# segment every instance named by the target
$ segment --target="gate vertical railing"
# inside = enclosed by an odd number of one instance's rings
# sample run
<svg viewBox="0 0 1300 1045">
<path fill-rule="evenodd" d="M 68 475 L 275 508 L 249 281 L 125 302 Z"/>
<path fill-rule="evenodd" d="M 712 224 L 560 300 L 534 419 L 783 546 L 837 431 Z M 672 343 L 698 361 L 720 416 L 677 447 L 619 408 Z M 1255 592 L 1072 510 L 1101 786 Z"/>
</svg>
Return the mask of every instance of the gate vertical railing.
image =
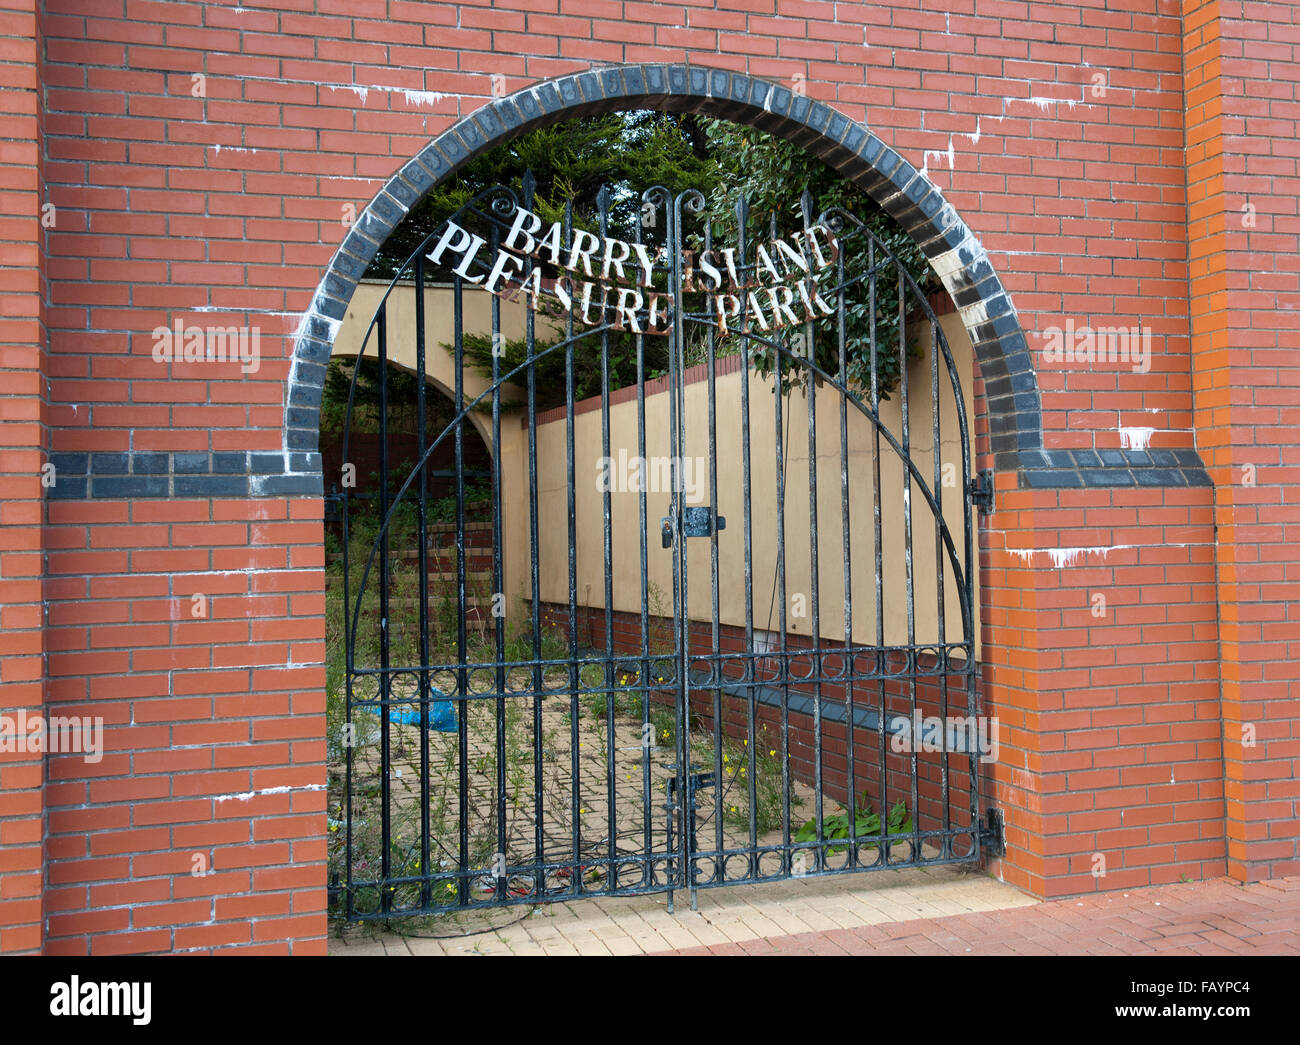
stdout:
<svg viewBox="0 0 1300 1045">
<path fill-rule="evenodd" d="M 429 636 L 428 532 L 427 435 L 427 383 L 422 380 L 416 383 L 417 397 L 417 447 L 420 458 L 417 515 L 418 622 L 419 630 L 418 642 L 420 663 L 418 680 L 421 765 L 428 765 L 430 756 L 429 727 L 432 682 L 428 668 L 430 661 Z M 416 372 L 423 375 L 427 370 L 425 333 L 424 257 L 417 257 L 414 264 Z M 429 868 L 432 857 L 432 827 L 430 813 L 430 782 L 428 773 L 423 773 L 420 782 L 420 838 L 421 868 Z M 426 878 L 420 882 L 421 907 L 429 907 L 432 901 L 432 882 Z"/>
<path fill-rule="evenodd" d="M 668 908 L 673 910 L 675 885 L 689 887 L 694 904 L 693 858 L 695 789 L 691 786 L 691 762 L 689 688 L 689 652 L 692 639 L 688 603 L 688 573 L 684 527 L 683 484 L 680 473 L 684 456 L 684 323 L 680 292 L 682 286 L 681 227 L 686 194 L 674 197 L 665 190 L 665 217 L 671 285 L 678 293 L 668 345 L 669 471 L 671 476 L 669 518 L 672 563 L 673 613 L 676 654 L 674 665 L 675 703 L 675 760 L 671 767 L 676 778 L 668 786 L 675 797 L 668 802 L 669 819 L 676 821 L 680 864 L 669 871 Z M 670 834 L 669 849 L 674 849 Z"/>
<path fill-rule="evenodd" d="M 535 367 L 529 366 L 526 370 L 527 397 L 529 525 L 532 665 L 530 675 L 533 689 L 532 726 L 534 781 L 534 854 L 544 868 L 546 848 L 544 828 L 543 717 L 542 614 L 539 565 L 540 557 L 537 451 L 537 396 Z M 525 312 L 525 337 L 529 355 L 533 353 L 536 335 L 536 311 L 530 309 Z M 535 185 L 531 171 L 524 177 L 522 206 L 532 208 Z M 530 261 L 526 273 L 530 276 L 539 262 Z M 494 371 L 494 384 L 499 371 Z"/>
<path fill-rule="evenodd" d="M 638 678 L 647 688 L 651 679 L 649 573 L 649 523 L 646 484 L 638 484 L 638 536 L 640 599 L 639 603 L 640 655 Z M 638 459 L 644 461 L 647 455 L 645 382 L 646 375 L 645 336 L 638 332 L 635 337 L 636 367 L 636 415 Z M 642 793 L 646 798 L 642 805 L 643 853 L 647 855 L 642 880 L 650 880 L 653 876 L 653 862 L 649 857 L 654 845 L 653 834 L 654 810 L 650 798 L 653 793 L 650 759 L 644 756 L 641 760 Z M 653 733 L 649 688 L 642 690 L 641 709 L 641 733 L 643 753 L 648 752 L 647 735 Z M 643 209 L 639 210 L 635 226 L 635 243 L 644 248 L 643 214 L 645 205 L 654 205 L 652 194 L 642 196 Z M 666 843 L 666 848 L 671 850 L 671 843 Z M 651 736 L 652 743 L 659 738 Z"/>
</svg>

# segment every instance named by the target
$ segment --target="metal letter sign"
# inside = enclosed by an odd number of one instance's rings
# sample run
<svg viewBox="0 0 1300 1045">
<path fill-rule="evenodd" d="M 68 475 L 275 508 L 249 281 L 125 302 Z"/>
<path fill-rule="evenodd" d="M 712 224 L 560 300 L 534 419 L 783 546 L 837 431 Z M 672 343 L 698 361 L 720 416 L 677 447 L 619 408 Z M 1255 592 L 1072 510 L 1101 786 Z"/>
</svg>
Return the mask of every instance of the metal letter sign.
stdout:
<svg viewBox="0 0 1300 1045">
<path fill-rule="evenodd" d="M 542 220 L 529 176 L 518 191 L 500 185 L 469 202 L 420 246 L 387 289 L 370 325 L 361 356 L 379 361 L 378 472 L 339 493 L 347 735 L 330 798 L 346 864 L 336 892 L 347 918 L 365 919 L 616 894 L 687 891 L 735 883 L 977 859 L 990 829 L 979 819 L 980 762 L 987 761 L 988 733 L 977 709 L 971 459 L 967 409 L 957 363 L 929 303 L 897 259 L 855 216 L 836 209 L 816 217 L 806 196 L 794 228 L 737 204 L 725 220 L 707 214 L 703 195 L 653 188 L 624 208 L 635 231 L 611 235 L 611 194 L 602 192 L 594 215 Z M 429 376 L 415 386 L 417 424 L 406 451 L 393 450 L 391 365 Z M 342 460 L 362 444 L 350 398 Z M 492 463 L 476 485 L 469 455 L 482 443 Z"/>
</svg>

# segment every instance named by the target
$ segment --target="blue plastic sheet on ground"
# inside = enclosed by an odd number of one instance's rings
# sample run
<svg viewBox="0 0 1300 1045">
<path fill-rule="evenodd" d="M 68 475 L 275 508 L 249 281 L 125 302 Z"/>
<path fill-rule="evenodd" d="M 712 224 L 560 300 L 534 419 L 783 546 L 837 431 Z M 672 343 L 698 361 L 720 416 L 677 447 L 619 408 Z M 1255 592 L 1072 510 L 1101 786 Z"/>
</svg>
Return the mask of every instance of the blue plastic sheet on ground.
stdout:
<svg viewBox="0 0 1300 1045">
<path fill-rule="evenodd" d="M 429 702 L 429 728 L 434 731 L 445 732 L 457 732 L 456 716 L 451 701 L 445 699 L 445 694 L 435 687 L 431 687 L 430 695 L 433 699 Z M 419 726 L 421 717 L 420 707 L 413 705 L 406 705 L 399 707 L 389 707 L 389 719 L 390 723 Z"/>
</svg>

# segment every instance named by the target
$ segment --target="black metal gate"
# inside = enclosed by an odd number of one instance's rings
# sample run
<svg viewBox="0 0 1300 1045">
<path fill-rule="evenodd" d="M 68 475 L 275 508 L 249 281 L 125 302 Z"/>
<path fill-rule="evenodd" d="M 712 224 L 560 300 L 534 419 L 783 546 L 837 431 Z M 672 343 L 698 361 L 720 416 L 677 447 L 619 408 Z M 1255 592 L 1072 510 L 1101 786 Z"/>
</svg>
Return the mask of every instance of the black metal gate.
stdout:
<svg viewBox="0 0 1300 1045">
<path fill-rule="evenodd" d="M 755 881 L 977 859 L 990 830 L 979 822 L 979 771 L 990 737 L 976 707 L 972 471 L 960 370 L 928 301 L 896 256 L 851 213 L 814 214 L 806 194 L 791 232 L 773 215 L 752 218 L 742 200 L 720 219 L 700 193 L 650 189 L 639 199 L 634 239 L 610 237 L 610 209 L 629 204 L 602 191 L 590 230 L 568 208 L 552 223 L 536 214 L 532 178 L 480 194 L 428 237 L 389 286 L 367 332 L 361 357 L 378 360 L 378 470 L 341 489 L 342 570 L 330 573 L 331 596 L 341 600 L 346 661 L 343 771 L 330 795 L 347 869 L 340 890 L 346 916 L 359 919 L 601 895 L 669 891 Z M 392 461 L 390 363 L 423 375 L 441 371 L 453 421 L 431 429 L 431 381 L 414 381 L 415 428 L 407 462 Z M 492 456 L 487 490 L 468 485 L 467 447 L 482 436 Z M 355 368 L 341 458 L 350 463 L 358 420 Z M 449 475 L 451 494 L 431 497 L 431 476 Z"/>
</svg>

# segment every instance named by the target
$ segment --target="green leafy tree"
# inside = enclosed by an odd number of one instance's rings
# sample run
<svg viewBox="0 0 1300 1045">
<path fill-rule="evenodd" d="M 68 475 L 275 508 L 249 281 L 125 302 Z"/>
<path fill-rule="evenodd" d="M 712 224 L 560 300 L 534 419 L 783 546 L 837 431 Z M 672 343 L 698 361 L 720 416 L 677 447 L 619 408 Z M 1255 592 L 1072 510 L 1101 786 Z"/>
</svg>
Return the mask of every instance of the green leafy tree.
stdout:
<svg viewBox="0 0 1300 1045">
<path fill-rule="evenodd" d="M 571 202 L 573 226 L 591 231 L 599 230 L 598 196 L 604 187 L 609 190 L 608 227 L 611 237 L 634 240 L 642 210 L 642 191 L 659 184 L 675 195 L 690 188 L 710 188 L 719 174 L 695 116 L 639 110 L 576 120 L 534 130 L 477 157 L 417 204 L 381 248 L 366 274 L 367 278 L 392 279 L 427 237 L 483 192 L 501 184 L 518 192 L 526 171 L 532 173 L 536 186 L 530 209 L 547 224 L 564 220 L 566 204 Z M 559 349 L 537 364 L 535 379 L 539 410 L 563 403 L 566 397 L 565 354 Z M 637 381 L 637 355 L 633 336 L 610 330 L 608 358 L 611 390 Z M 585 343 L 575 346 L 575 400 L 600 393 L 602 377 L 599 354 Z M 464 342 L 468 362 L 485 374 L 492 374 L 491 346 L 486 337 L 467 330 Z M 659 335 L 644 338 L 643 355 L 647 378 L 659 375 L 667 365 L 667 339 Z M 527 359 L 527 346 L 521 341 L 508 344 L 499 362 L 504 373 Z M 660 220 L 643 230 L 644 241 L 652 245 L 662 242 L 664 223 Z M 554 343 L 544 340 L 539 323 L 538 354 Z"/>
<path fill-rule="evenodd" d="M 327 369 L 321 405 L 321 432 L 337 438 L 342 436 L 354 370 L 358 371 L 356 375 L 356 390 L 353 396 L 352 432 L 379 433 L 379 386 L 380 368 L 377 358 L 364 358 L 359 360 L 335 358 L 331 360 Z M 390 365 L 387 370 L 388 430 L 395 432 L 414 432 L 416 428 L 416 382 L 414 374 Z M 431 412 L 439 409 L 441 396 L 434 391 L 426 398 Z"/>
<path fill-rule="evenodd" d="M 734 231 L 736 201 L 742 197 L 749 201 L 749 241 L 767 240 L 774 217 L 777 236 L 787 237 L 804 226 L 799 199 L 806 190 L 813 203 L 807 222 L 815 222 L 819 215 L 835 207 L 854 215 L 898 260 L 924 293 L 940 286 L 925 257 L 905 231 L 861 189 L 797 145 L 755 129 L 720 120 L 702 120 L 710 151 L 719 165 L 720 175 L 710 189 L 708 212 L 717 227 Z M 877 381 L 884 398 L 899 380 L 899 285 L 894 266 L 879 268 L 885 259 L 877 249 L 875 261 L 880 270 L 876 285 L 875 329 Z M 872 376 L 871 341 L 871 310 L 866 280 L 849 290 L 846 299 L 846 366 L 849 385 L 869 390 Z M 814 361 L 832 376 L 839 373 L 836 317 L 830 316 L 814 324 Z M 860 233 L 843 237 L 846 281 L 869 269 L 868 237 Z M 751 345 L 753 367 L 764 373 L 772 372 L 776 353 L 766 346 Z M 806 379 L 807 371 L 784 356 L 783 377 L 797 384 Z M 922 354 L 915 343 L 908 345 L 909 357 Z"/>
<path fill-rule="evenodd" d="M 735 242 L 735 201 L 745 196 L 750 212 L 749 242 L 766 239 L 773 215 L 778 235 L 786 237 L 804 226 L 798 200 L 806 189 L 814 201 L 810 221 L 829 208 L 840 208 L 858 217 L 899 260 L 925 292 L 939 285 L 923 256 L 905 232 L 862 191 L 796 145 L 751 128 L 695 116 L 642 111 L 579 119 L 535 130 L 478 156 L 416 205 L 383 246 L 365 275 L 391 280 L 423 241 L 479 194 L 499 184 L 518 190 L 527 170 L 537 183 L 531 209 L 546 223 L 562 220 L 569 200 L 575 227 L 597 230 L 600 189 L 609 188 L 609 235 L 626 240 L 636 237 L 644 189 L 660 184 L 674 196 L 690 188 L 704 193 L 717 242 Z M 898 381 L 898 280 L 892 266 L 884 266 L 876 283 L 875 319 L 878 384 L 885 398 Z M 846 295 L 848 381 L 864 390 L 871 386 L 871 309 L 864 280 Z M 630 333 L 609 332 L 609 376 L 611 389 L 633 384 L 637 376 L 635 343 Z M 565 402 L 564 353 L 560 349 L 538 364 L 536 374 L 539 409 Z M 576 399 L 598 394 L 601 387 L 600 355 L 584 343 L 574 351 Z M 813 341 L 817 365 L 833 375 L 840 369 L 834 316 L 816 323 Z M 868 267 L 867 237 L 860 234 L 844 238 L 846 272 L 852 277 Z M 667 365 L 667 337 L 644 337 L 646 377 L 658 376 Z M 466 332 L 467 361 L 485 374 L 492 372 L 492 355 L 486 338 Z M 771 348 L 750 343 L 751 361 L 760 373 L 771 373 L 777 357 Z M 499 360 L 503 373 L 527 360 L 527 346 L 513 341 Z M 700 362 L 703 328 L 688 324 L 687 364 Z M 640 229 L 644 240 L 653 246 L 663 242 L 666 222 L 657 213 L 653 226 Z M 802 383 L 808 372 L 787 358 L 781 372 L 790 383 Z M 720 342 L 718 356 L 740 350 L 739 338 Z M 703 310 L 701 296 L 686 300 L 687 311 Z M 921 354 L 913 343 L 909 355 Z"/>
<path fill-rule="evenodd" d="M 610 236 L 633 239 L 643 190 L 658 183 L 675 195 L 689 188 L 709 188 L 718 180 L 718 168 L 695 116 L 637 110 L 574 120 L 533 130 L 474 159 L 416 205 L 380 249 L 365 276 L 390 280 L 423 240 L 480 193 L 500 184 L 517 190 L 526 171 L 532 171 L 537 186 L 531 209 L 547 223 L 562 220 L 566 201 L 572 201 L 574 225 L 594 230 L 597 225 L 597 195 L 607 185 L 611 191 Z"/>
</svg>

